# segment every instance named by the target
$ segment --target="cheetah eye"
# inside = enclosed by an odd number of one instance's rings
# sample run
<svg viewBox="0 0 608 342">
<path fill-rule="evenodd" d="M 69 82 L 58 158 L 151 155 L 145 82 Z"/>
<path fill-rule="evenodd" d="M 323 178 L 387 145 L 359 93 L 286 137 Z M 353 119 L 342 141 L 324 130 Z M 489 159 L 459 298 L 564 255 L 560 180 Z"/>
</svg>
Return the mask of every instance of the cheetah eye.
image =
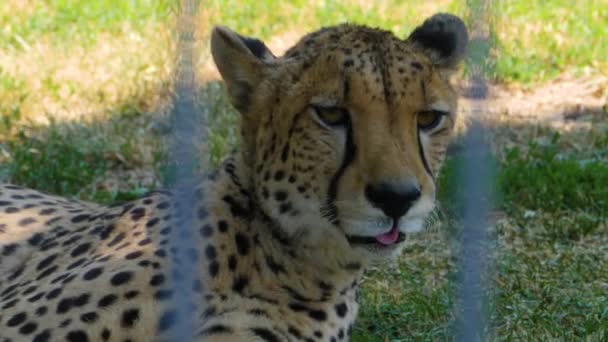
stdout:
<svg viewBox="0 0 608 342">
<path fill-rule="evenodd" d="M 445 116 L 448 115 L 448 112 L 436 110 L 429 110 L 427 111 L 422 111 L 418 113 L 416 117 L 418 128 L 424 131 L 429 131 L 439 126 Z"/>
<path fill-rule="evenodd" d="M 347 124 L 350 119 L 350 116 L 348 110 L 344 108 L 335 106 L 327 107 L 313 105 L 312 108 L 317 119 L 323 124 L 331 128 L 338 128 L 343 127 Z"/>
</svg>

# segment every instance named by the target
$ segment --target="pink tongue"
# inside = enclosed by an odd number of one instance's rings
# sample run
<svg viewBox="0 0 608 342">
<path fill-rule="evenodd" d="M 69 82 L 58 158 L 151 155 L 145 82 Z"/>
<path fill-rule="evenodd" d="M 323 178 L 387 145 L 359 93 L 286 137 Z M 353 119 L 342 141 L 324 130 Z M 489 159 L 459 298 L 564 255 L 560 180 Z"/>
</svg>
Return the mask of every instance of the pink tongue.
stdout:
<svg viewBox="0 0 608 342">
<path fill-rule="evenodd" d="M 394 244 L 397 240 L 398 239 L 399 231 L 396 226 L 388 232 L 377 236 L 374 238 L 380 243 L 384 245 L 390 245 Z"/>
</svg>

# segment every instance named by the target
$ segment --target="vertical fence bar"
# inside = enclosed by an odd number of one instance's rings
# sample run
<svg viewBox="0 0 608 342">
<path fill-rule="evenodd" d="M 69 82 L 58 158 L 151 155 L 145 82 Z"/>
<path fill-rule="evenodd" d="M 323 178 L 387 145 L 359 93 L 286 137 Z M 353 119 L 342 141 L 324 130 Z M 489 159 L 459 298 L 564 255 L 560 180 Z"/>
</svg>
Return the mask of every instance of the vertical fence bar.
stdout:
<svg viewBox="0 0 608 342">
<path fill-rule="evenodd" d="M 193 215 L 197 198 L 195 189 L 201 180 L 197 170 L 202 167 L 195 141 L 206 143 L 205 123 L 197 109 L 194 64 L 194 37 L 197 0 L 181 0 L 177 25 L 178 42 L 177 49 L 176 79 L 171 121 L 173 132 L 173 138 L 169 158 L 170 165 L 174 167 L 173 178 L 169 181 L 173 186 L 173 215 L 172 222 L 173 228 L 170 240 L 170 254 L 171 258 L 170 275 L 172 280 L 173 308 L 161 316 L 161 320 L 171 321 L 168 341 L 190 342 L 195 328 L 193 317 L 196 302 L 200 302 L 194 289 L 197 271 L 197 247 L 193 241 Z"/>
<path fill-rule="evenodd" d="M 461 248 L 459 262 L 460 281 L 457 304 L 461 306 L 457 311 L 457 340 L 463 342 L 486 341 L 486 320 L 483 307 L 483 297 L 485 293 L 484 275 L 485 263 L 487 259 L 486 242 L 486 229 L 490 224 L 488 219 L 491 208 L 491 196 L 492 172 L 488 157 L 490 152 L 482 117 L 486 112 L 487 85 L 484 77 L 490 65 L 488 62 L 492 19 L 489 0 L 472 0 L 467 2 L 471 35 L 466 64 L 468 86 L 465 96 L 471 99 L 470 114 L 470 120 L 464 140 L 464 154 L 460 169 L 461 181 L 466 192 L 460 199 L 463 203 Z"/>
</svg>

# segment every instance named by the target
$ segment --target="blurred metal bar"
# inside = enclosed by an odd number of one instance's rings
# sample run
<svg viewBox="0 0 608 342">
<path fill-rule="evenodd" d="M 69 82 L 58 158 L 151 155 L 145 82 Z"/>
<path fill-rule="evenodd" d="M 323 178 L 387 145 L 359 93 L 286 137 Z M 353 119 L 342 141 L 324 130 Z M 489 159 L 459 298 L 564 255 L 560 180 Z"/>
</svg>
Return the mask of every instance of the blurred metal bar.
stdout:
<svg viewBox="0 0 608 342">
<path fill-rule="evenodd" d="M 485 76 L 490 66 L 488 53 L 490 48 L 492 13 L 490 9 L 490 1 L 480 0 L 468 0 L 469 29 L 471 34 L 466 64 L 468 76 L 465 96 L 471 99 L 469 123 L 464 140 L 464 154 L 460 172 L 462 185 L 466 193 L 461 195 L 460 199 L 463 203 L 461 248 L 459 262 L 460 279 L 456 313 L 457 321 L 457 340 L 464 342 L 485 341 L 487 321 L 484 312 L 483 300 L 486 288 L 484 282 L 485 262 L 488 261 L 486 228 L 491 224 L 489 220 L 491 205 L 492 170 L 488 157 L 490 153 L 483 117 L 486 113 L 487 86 Z"/>
<path fill-rule="evenodd" d="M 196 303 L 201 301 L 200 295 L 193 288 L 198 272 L 197 246 L 193 237 L 193 215 L 197 201 L 196 187 L 202 180 L 199 176 L 199 167 L 205 167 L 200 159 L 195 142 L 206 143 L 205 125 L 201 113 L 197 113 L 196 90 L 194 67 L 194 37 L 197 0 L 180 0 L 180 14 L 177 20 L 178 43 L 177 47 L 176 78 L 172 115 L 173 139 L 169 157 L 171 166 L 175 168 L 170 181 L 173 185 L 173 215 L 172 222 L 173 228 L 170 240 L 170 276 L 172 280 L 173 308 L 168 315 L 162 318 L 174 321 L 168 333 L 169 341 L 187 342 L 192 340 L 196 328 L 193 318 Z"/>
</svg>

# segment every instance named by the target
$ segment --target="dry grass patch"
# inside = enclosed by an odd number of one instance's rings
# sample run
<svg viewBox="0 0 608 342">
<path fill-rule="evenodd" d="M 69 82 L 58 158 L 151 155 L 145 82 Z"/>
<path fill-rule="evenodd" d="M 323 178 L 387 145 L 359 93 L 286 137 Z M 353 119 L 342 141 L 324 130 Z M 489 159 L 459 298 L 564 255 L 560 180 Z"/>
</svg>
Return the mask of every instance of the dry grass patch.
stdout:
<svg viewBox="0 0 608 342">
<path fill-rule="evenodd" d="M 155 109 L 169 93 L 175 52 L 171 28 L 167 26 L 152 25 L 141 32 L 130 30 L 127 24 L 123 29 L 125 35 L 100 34 L 96 43 L 90 46 L 82 46 L 75 42 L 67 43 L 60 47 L 44 40 L 35 42 L 26 50 L 13 50 L 0 55 L 0 69 L 2 76 L 12 80 L 17 86 L 0 94 L 0 106 L 8 107 L 17 97 L 21 119 L 38 123 L 48 123 L 49 115 L 55 120 L 89 119 L 92 115 L 124 110 L 125 106 L 132 106 L 137 111 L 147 111 Z"/>
</svg>

